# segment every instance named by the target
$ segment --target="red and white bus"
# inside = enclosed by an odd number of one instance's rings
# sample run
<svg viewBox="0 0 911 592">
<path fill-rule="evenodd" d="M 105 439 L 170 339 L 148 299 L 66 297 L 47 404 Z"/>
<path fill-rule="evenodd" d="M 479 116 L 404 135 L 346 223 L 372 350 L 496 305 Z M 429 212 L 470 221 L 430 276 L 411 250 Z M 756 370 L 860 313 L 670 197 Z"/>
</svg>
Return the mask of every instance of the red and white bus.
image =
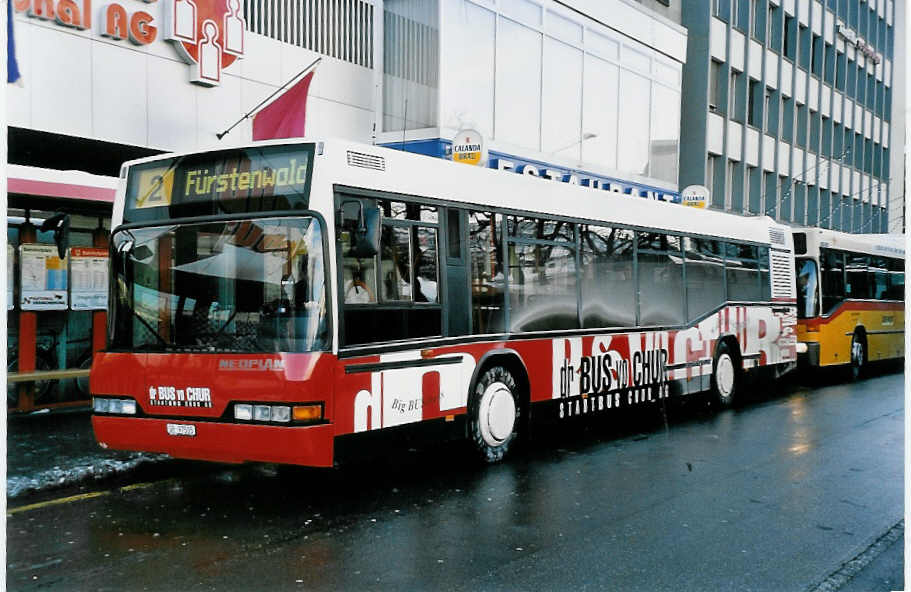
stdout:
<svg viewBox="0 0 911 592">
<path fill-rule="evenodd" d="M 91 373 L 95 435 L 104 448 L 164 452 L 174 457 L 229 462 L 257 461 L 331 467 L 338 449 L 358 446 L 365 436 L 421 428 L 465 434 L 485 460 L 499 461 L 531 417 L 558 419 L 613 414 L 710 389 L 721 404 L 731 403 L 748 372 L 784 372 L 796 362 L 794 261 L 790 231 L 767 218 L 749 218 L 625 196 L 581 183 L 558 182 L 335 140 L 264 142 L 243 147 L 138 160 L 123 166 L 112 225 L 112 288 L 108 347 L 96 356 Z"/>
</svg>

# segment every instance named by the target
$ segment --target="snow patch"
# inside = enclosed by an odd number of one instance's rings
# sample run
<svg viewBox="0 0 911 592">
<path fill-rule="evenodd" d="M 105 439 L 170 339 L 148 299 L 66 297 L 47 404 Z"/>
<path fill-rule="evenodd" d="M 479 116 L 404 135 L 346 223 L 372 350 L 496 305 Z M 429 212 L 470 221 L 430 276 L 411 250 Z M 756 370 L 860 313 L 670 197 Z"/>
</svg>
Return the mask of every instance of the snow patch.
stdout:
<svg viewBox="0 0 911 592">
<path fill-rule="evenodd" d="M 130 471 L 142 464 L 161 461 L 170 458 L 166 455 L 144 454 L 136 454 L 124 459 L 89 457 L 81 459 L 74 459 L 71 465 L 64 468 L 58 466 L 33 474 L 22 476 L 8 475 L 7 482 L 7 497 L 12 498 L 50 488 L 74 484 L 85 481 L 100 480 L 110 476 Z"/>
</svg>

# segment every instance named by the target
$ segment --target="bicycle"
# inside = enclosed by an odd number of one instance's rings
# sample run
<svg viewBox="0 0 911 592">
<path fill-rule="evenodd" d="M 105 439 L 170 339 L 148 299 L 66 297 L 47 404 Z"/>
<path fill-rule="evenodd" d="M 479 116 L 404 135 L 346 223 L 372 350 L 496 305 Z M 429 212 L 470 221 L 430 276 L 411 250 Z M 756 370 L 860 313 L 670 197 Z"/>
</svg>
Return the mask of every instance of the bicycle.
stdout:
<svg viewBox="0 0 911 592">
<path fill-rule="evenodd" d="M 51 371 L 58 368 L 57 357 L 57 349 L 59 341 L 59 334 L 54 332 L 47 334 L 39 335 L 36 345 L 36 355 L 35 372 Z M 43 379 L 34 381 L 34 404 L 48 403 L 58 379 Z M 7 373 L 18 372 L 18 348 L 9 343 L 7 351 Z M 81 369 L 86 369 L 90 367 L 92 359 L 91 346 L 78 356 L 73 367 Z M 18 404 L 19 383 L 8 383 L 8 408 L 15 408 Z M 74 379 L 74 386 L 83 399 L 87 399 L 89 395 L 88 376 Z M 68 340 L 68 344 L 73 343 L 90 342 L 89 338 L 84 339 Z"/>
<path fill-rule="evenodd" d="M 57 366 L 53 353 L 53 347 L 47 347 L 43 344 L 36 344 L 35 372 L 52 371 Z M 33 380 L 34 390 L 34 403 L 44 402 L 57 382 L 56 380 L 45 380 Z M 7 350 L 7 374 L 18 372 L 18 346 L 13 348 L 11 343 Z M 7 382 L 8 396 L 8 408 L 15 408 L 18 404 L 20 383 Z M 56 345 L 56 338 L 53 343 Z"/>
</svg>

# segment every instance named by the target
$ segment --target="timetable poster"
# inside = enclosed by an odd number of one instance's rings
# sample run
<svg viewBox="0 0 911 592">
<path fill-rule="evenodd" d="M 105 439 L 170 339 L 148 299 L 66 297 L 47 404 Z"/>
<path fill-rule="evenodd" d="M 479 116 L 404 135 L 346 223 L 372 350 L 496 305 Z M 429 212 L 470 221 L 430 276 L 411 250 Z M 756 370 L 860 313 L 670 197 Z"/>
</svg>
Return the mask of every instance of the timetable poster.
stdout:
<svg viewBox="0 0 911 592">
<path fill-rule="evenodd" d="M 20 263 L 20 310 L 65 310 L 67 306 L 67 272 L 66 259 L 61 260 L 58 256 L 56 246 L 40 244 L 24 244 L 19 247 Z"/>
<path fill-rule="evenodd" d="M 106 310 L 108 298 L 108 253 L 106 249 L 98 248 L 75 247 L 70 249 L 69 254 L 70 286 L 70 306 L 72 310 Z"/>
</svg>

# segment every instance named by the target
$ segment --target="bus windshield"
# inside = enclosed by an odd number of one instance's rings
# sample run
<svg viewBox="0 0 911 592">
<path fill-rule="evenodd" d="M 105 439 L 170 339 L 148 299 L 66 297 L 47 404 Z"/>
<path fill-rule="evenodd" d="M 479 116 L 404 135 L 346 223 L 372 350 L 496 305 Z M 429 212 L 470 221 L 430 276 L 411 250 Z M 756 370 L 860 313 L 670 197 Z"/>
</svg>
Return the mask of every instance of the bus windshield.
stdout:
<svg viewBox="0 0 911 592">
<path fill-rule="evenodd" d="M 112 348 L 143 351 L 300 352 L 323 350 L 328 347 L 328 335 L 322 236 L 319 223 L 312 217 L 283 217 L 155 226 L 117 230 L 113 236 L 114 317 L 112 325 Z"/>
<path fill-rule="evenodd" d="M 811 259 L 799 259 L 795 261 L 796 272 L 797 296 L 797 312 L 798 318 L 812 318 L 818 316 L 818 278 L 816 262 Z"/>
</svg>

